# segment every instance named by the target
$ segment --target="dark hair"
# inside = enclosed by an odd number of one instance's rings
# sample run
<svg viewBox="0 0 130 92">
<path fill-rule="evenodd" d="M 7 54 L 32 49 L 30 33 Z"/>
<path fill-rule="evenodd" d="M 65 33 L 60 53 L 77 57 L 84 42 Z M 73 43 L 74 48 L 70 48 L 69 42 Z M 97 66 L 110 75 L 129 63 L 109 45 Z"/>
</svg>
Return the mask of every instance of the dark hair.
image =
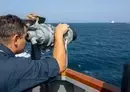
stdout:
<svg viewBox="0 0 130 92">
<path fill-rule="evenodd" d="M 10 15 L 0 16 L 0 40 L 4 41 L 5 40 L 6 40 L 10 37 L 15 34 L 22 35 L 25 33 L 25 28 L 26 26 L 24 22 L 18 17 L 14 15 L 12 15 L 8 14 Z"/>
</svg>

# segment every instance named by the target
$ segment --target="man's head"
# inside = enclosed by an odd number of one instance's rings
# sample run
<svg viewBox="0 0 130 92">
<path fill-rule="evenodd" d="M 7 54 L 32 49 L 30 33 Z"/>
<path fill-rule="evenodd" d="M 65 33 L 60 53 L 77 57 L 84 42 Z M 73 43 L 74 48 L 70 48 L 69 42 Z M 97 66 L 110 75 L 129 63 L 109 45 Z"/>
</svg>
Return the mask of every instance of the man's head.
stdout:
<svg viewBox="0 0 130 92">
<path fill-rule="evenodd" d="M 20 18 L 14 15 L 7 15 L 5 16 L 0 16 L 0 43 L 4 44 L 6 46 L 13 52 L 16 54 L 22 52 L 24 50 L 25 44 L 26 28 L 27 30 L 26 26 Z"/>
</svg>

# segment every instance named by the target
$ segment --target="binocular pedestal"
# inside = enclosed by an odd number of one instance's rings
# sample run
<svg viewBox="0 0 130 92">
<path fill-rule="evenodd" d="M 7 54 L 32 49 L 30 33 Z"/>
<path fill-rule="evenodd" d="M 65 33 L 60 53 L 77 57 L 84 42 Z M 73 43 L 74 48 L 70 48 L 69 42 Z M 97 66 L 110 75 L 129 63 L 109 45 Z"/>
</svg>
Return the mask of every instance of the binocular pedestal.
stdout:
<svg viewBox="0 0 130 92">
<path fill-rule="evenodd" d="M 34 46 L 32 43 L 31 48 L 31 59 L 34 60 L 40 60 L 41 56 L 41 49 L 39 45 L 38 44 L 34 44 Z"/>
</svg>

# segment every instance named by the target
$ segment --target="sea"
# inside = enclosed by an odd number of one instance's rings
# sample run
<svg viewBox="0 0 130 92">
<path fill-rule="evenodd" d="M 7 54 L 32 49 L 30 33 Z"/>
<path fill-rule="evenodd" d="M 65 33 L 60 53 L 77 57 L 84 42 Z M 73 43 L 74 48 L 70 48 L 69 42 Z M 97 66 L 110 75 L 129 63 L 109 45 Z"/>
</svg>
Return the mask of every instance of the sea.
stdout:
<svg viewBox="0 0 130 92">
<path fill-rule="evenodd" d="M 123 65 L 126 63 L 130 62 L 130 24 L 128 23 L 67 23 L 69 24 L 71 29 L 75 31 L 77 34 L 77 39 L 69 44 L 68 45 L 68 67 L 74 70 L 93 77 L 108 83 L 116 86 L 121 87 L 121 81 L 123 70 Z M 25 50 L 26 50 L 27 53 L 31 45 L 27 45 Z M 27 56 L 26 54 L 25 52 L 25 56 Z M 42 54 L 43 56 L 45 55 L 43 54 Z"/>
</svg>

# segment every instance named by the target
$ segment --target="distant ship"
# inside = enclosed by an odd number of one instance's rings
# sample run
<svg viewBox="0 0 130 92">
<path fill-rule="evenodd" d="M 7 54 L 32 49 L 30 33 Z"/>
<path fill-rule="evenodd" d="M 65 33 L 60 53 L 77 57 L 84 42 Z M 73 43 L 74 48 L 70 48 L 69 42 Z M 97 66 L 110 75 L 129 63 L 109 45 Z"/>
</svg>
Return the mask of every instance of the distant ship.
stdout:
<svg viewBox="0 0 130 92">
<path fill-rule="evenodd" d="M 115 23 L 115 21 L 111 21 L 111 23 Z"/>
</svg>

